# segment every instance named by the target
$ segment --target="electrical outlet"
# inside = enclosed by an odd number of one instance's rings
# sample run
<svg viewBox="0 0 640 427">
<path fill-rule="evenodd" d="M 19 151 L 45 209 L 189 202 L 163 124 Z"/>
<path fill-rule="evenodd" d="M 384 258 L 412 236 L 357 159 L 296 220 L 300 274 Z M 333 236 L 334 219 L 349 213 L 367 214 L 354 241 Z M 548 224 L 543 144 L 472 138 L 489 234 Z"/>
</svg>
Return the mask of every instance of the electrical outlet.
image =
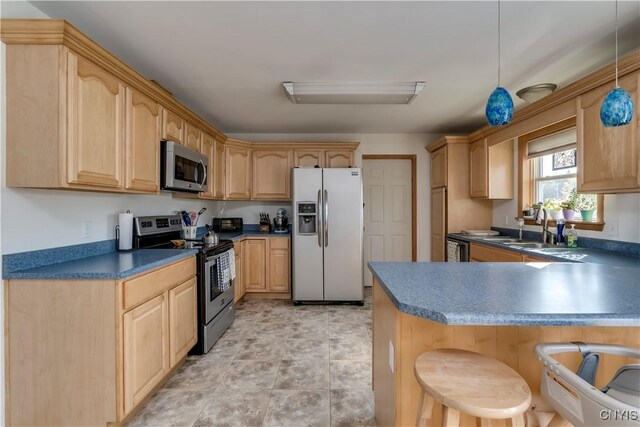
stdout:
<svg viewBox="0 0 640 427">
<path fill-rule="evenodd" d="M 90 238 L 91 236 L 91 225 L 92 223 L 88 221 L 84 221 L 81 225 L 81 234 L 82 238 Z"/>
<path fill-rule="evenodd" d="M 618 236 L 619 234 L 619 224 L 618 220 L 609 220 L 611 221 L 607 221 L 606 225 L 607 235 L 610 236 Z"/>
</svg>

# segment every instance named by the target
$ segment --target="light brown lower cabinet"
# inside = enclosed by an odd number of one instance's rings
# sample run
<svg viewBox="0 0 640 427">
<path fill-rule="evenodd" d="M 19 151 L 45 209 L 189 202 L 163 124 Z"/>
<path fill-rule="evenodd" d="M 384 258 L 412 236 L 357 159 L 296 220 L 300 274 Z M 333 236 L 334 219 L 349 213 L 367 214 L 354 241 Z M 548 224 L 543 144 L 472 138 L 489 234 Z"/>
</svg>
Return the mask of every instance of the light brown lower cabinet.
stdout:
<svg viewBox="0 0 640 427">
<path fill-rule="evenodd" d="M 193 346 L 197 340 L 195 258 L 191 257 L 126 280 L 5 280 L 5 308 L 6 416 L 3 425 L 51 426 L 119 424 L 132 416 L 134 412 L 162 383 Z"/>
<path fill-rule="evenodd" d="M 124 412 L 128 413 L 150 393 L 160 382 L 169 370 L 168 340 L 169 336 L 168 325 L 168 307 L 167 296 L 163 293 L 130 311 L 126 312 L 123 317 L 124 339 Z"/>
<path fill-rule="evenodd" d="M 519 253 L 476 244 L 470 244 L 470 262 L 523 262 L 523 255 Z"/>
<path fill-rule="evenodd" d="M 286 237 L 263 237 L 247 239 L 243 241 L 242 253 L 244 273 L 244 283 L 247 293 L 278 294 L 290 294 L 290 275 L 291 267 L 290 260 L 290 239 Z"/>
<path fill-rule="evenodd" d="M 234 284 L 234 303 L 236 303 L 244 296 L 246 292 L 244 280 L 243 264 L 242 259 L 242 242 L 234 242 L 235 262 L 236 276 Z"/>
<path fill-rule="evenodd" d="M 507 250 L 509 249 L 500 249 L 472 243 L 470 246 L 470 261 L 473 262 L 553 262 L 553 260 L 528 255 L 524 255 L 518 252 Z"/>
</svg>

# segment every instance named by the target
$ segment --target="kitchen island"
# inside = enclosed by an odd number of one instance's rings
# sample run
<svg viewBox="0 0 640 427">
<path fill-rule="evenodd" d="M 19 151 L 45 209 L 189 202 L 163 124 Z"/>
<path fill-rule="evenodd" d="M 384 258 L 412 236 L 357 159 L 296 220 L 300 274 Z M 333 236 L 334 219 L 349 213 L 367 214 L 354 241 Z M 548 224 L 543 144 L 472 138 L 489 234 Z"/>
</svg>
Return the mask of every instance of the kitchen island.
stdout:
<svg viewBox="0 0 640 427">
<path fill-rule="evenodd" d="M 415 424 L 419 404 L 420 388 L 414 376 L 414 362 L 422 352 L 437 348 L 459 348 L 478 352 L 499 359 L 520 373 L 529 385 L 534 395 L 538 394 L 541 369 L 533 353 L 534 345 L 541 342 L 566 341 L 600 342 L 640 347 L 640 268 L 616 268 L 603 265 L 567 263 L 393 263 L 371 262 L 369 267 L 373 274 L 373 380 L 377 424 L 385 426 L 407 426 Z M 627 363 L 623 357 L 607 356 L 602 359 L 596 385 L 602 385 L 611 378 L 620 365 Z M 576 355 L 559 355 L 558 360 L 572 368 L 577 368 L 580 357 Z"/>
</svg>

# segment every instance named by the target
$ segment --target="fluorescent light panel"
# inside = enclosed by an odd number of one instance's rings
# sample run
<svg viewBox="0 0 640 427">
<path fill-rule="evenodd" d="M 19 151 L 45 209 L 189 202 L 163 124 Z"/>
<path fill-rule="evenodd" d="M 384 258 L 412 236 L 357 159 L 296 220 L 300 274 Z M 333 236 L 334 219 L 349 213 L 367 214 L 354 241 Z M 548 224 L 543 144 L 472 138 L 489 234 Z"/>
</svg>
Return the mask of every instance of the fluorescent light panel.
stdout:
<svg viewBox="0 0 640 427">
<path fill-rule="evenodd" d="M 358 105 L 393 104 L 409 104 L 424 88 L 426 82 L 419 81 L 415 82 L 379 83 L 336 83 L 288 82 L 282 82 L 290 102 L 296 104 L 354 104 Z"/>
</svg>

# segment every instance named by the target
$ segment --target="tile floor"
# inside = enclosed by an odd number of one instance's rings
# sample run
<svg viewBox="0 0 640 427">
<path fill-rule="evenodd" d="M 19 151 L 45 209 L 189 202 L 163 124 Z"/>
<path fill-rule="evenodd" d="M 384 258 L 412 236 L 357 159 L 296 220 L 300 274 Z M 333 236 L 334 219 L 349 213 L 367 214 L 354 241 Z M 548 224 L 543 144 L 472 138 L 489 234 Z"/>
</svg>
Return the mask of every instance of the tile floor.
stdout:
<svg viewBox="0 0 640 427">
<path fill-rule="evenodd" d="M 163 388 L 159 390 L 131 421 L 129 426 L 375 426 L 374 403 L 371 381 L 371 329 L 371 293 L 366 291 L 365 307 L 342 305 L 313 305 L 293 306 L 289 301 L 247 300 L 238 304 L 236 321 L 209 353 L 203 356 L 190 356 Z"/>
</svg>

